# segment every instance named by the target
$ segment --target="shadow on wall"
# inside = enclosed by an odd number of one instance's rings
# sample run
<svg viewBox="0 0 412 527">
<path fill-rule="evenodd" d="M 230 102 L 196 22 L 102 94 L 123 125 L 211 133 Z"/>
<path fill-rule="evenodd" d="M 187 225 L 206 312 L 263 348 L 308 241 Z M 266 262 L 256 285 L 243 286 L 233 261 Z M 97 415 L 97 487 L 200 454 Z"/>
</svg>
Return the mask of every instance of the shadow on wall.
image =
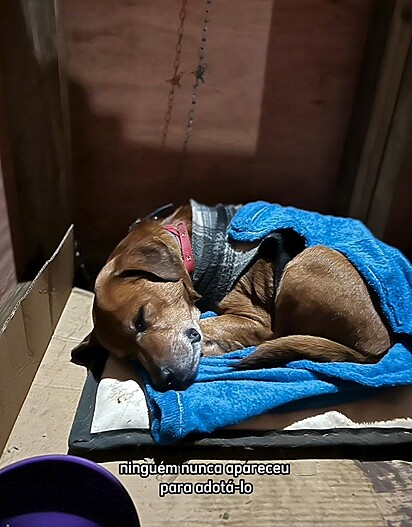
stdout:
<svg viewBox="0 0 412 527">
<path fill-rule="evenodd" d="M 293 205 L 305 208 L 316 208 L 322 212 L 329 212 L 311 191 L 302 186 L 291 184 L 291 178 L 277 176 L 272 162 L 257 163 L 256 156 L 215 153 L 190 152 L 182 167 L 182 152 L 134 144 L 124 137 L 121 119 L 111 115 L 102 115 L 94 112 L 85 89 L 71 80 L 69 84 L 70 104 L 72 110 L 72 137 L 76 235 L 80 242 L 85 259 L 94 273 L 100 268 L 108 254 L 126 233 L 128 227 L 136 217 L 143 216 L 162 205 L 171 202 L 176 205 L 185 204 L 190 197 L 207 204 L 223 203 L 243 203 L 261 199 L 288 204 L 293 195 Z"/>
<path fill-rule="evenodd" d="M 77 234 L 87 260 L 96 272 L 109 252 L 125 233 L 129 224 L 138 216 L 142 216 L 166 203 L 183 204 L 191 197 L 207 204 L 219 202 L 243 203 L 263 199 L 327 213 L 332 210 L 340 159 L 362 57 L 366 29 L 373 1 L 356 4 L 355 13 L 347 3 L 331 1 L 302 6 L 299 2 L 275 3 L 270 20 L 261 24 L 269 33 L 258 132 L 245 130 L 250 146 L 257 140 L 255 153 L 207 150 L 207 134 L 212 134 L 210 123 L 206 124 L 198 143 L 204 150 L 189 149 L 186 166 L 181 171 L 181 151 L 171 149 L 160 150 L 161 128 L 159 132 L 159 146 L 142 144 L 130 137 L 129 130 L 123 130 L 121 116 L 95 112 L 88 95 L 101 96 L 108 87 L 97 79 L 111 67 L 93 37 L 104 37 L 101 11 L 97 12 L 97 20 L 86 26 L 85 33 L 74 34 L 74 39 L 85 38 L 90 44 L 88 60 L 99 59 L 95 67 L 96 77 L 82 84 L 73 78 L 69 82 L 70 103 L 72 118 L 72 135 Z M 233 91 L 228 118 L 233 117 L 233 124 L 247 122 L 243 119 L 236 121 L 237 112 L 248 111 L 242 107 L 242 72 L 233 69 L 233 81 L 227 88 Z M 120 65 L 110 82 L 111 93 L 121 97 L 123 80 L 119 71 L 124 73 L 133 61 L 116 49 L 110 57 L 118 59 Z M 121 50 L 127 39 L 124 34 L 130 27 L 123 10 L 119 15 L 120 29 L 112 35 Z M 72 55 L 72 71 L 77 71 L 88 80 L 86 64 Z M 209 98 L 203 109 L 212 112 L 214 98 Z M 223 98 L 219 98 L 217 111 L 224 111 Z M 82 26 L 74 16 L 72 31 Z M 217 62 L 226 60 L 223 54 L 214 58 Z M 130 79 L 139 87 L 139 79 L 131 75 Z M 130 112 L 136 121 L 137 109 L 131 108 Z"/>
</svg>

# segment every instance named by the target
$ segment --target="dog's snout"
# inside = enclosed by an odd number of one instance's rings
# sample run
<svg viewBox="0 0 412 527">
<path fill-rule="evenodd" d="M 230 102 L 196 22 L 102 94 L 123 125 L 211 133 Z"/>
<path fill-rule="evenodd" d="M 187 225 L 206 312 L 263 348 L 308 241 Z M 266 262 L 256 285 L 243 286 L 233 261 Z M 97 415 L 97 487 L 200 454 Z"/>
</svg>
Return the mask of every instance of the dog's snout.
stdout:
<svg viewBox="0 0 412 527">
<path fill-rule="evenodd" d="M 190 328 L 192 329 L 187 330 L 186 334 L 188 338 L 192 344 L 197 343 L 201 340 L 201 334 L 194 328 Z"/>
<path fill-rule="evenodd" d="M 167 388 L 171 389 L 173 384 L 174 378 L 173 373 L 169 368 L 163 367 L 161 368 L 160 369 L 160 380 L 162 385 Z"/>
<path fill-rule="evenodd" d="M 160 374 L 155 385 L 157 389 L 161 391 L 174 390 L 184 390 L 193 382 L 194 378 L 196 372 L 194 371 L 189 374 L 180 372 L 175 372 L 171 369 L 163 366 L 160 370 Z"/>
</svg>

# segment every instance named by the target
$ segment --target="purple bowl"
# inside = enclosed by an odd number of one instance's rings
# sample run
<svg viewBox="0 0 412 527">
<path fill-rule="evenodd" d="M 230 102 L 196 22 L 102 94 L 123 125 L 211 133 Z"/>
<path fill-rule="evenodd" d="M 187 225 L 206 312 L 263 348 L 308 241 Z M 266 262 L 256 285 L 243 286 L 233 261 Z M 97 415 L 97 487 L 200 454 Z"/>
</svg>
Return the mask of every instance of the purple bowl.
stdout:
<svg viewBox="0 0 412 527">
<path fill-rule="evenodd" d="M 81 517 L 70 514 L 57 512 L 40 512 L 38 513 L 33 513 L 10 517 L 4 520 L 1 520 L 0 525 L 7 527 L 101 527 L 101 525 L 95 522 Z"/>
<path fill-rule="evenodd" d="M 0 527 L 50 527 L 54 526 L 65 527 L 140 527 L 138 516 L 132 500 L 126 490 L 117 478 L 107 470 L 92 461 L 68 455 L 51 455 L 30 458 L 20 461 L 0 470 Z"/>
</svg>

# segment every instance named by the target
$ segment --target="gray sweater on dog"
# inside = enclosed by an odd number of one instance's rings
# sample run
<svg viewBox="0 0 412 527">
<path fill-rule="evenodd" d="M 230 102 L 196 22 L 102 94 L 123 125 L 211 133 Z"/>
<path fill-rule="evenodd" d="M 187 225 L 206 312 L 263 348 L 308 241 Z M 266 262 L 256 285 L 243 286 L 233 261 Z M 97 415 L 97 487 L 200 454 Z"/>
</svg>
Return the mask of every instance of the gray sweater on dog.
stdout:
<svg viewBox="0 0 412 527">
<path fill-rule="evenodd" d="M 192 244 L 195 263 L 195 268 L 192 279 L 195 289 L 203 298 L 198 304 L 201 309 L 213 309 L 233 287 L 238 278 L 242 275 L 257 254 L 258 246 L 250 244 L 247 248 L 242 250 L 229 240 L 227 236 L 227 230 L 234 215 L 241 209 L 242 205 L 218 205 L 211 207 L 201 204 L 192 199 L 190 203 L 192 210 Z"/>
</svg>

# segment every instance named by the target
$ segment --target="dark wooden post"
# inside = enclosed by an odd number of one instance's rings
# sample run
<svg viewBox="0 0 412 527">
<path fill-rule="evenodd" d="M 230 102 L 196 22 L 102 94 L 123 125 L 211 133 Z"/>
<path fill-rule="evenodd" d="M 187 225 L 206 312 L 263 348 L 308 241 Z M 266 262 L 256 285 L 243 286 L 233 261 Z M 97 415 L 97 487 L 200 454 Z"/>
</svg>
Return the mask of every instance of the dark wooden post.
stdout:
<svg viewBox="0 0 412 527">
<path fill-rule="evenodd" d="M 16 251 L 16 264 L 21 280 L 23 275 L 29 278 L 52 252 L 56 247 L 72 219 L 71 212 L 70 144 L 63 41 L 58 2 L 54 0 L 3 0 L 0 9 L 0 78 L 2 82 L 2 100 L 0 105 L 3 110 L 1 133 L 4 137 L 0 144 L 0 156 L 8 160 L 3 169 L 7 189 L 15 189 L 15 195 L 10 197 L 10 213 L 15 233 L 13 238 L 21 240 L 21 250 Z"/>
<path fill-rule="evenodd" d="M 365 54 L 364 66 L 359 85 L 341 166 L 340 184 L 336 204 L 335 212 L 358 218 L 365 222 L 377 236 L 383 237 L 389 216 L 394 188 L 402 169 L 407 147 L 410 142 L 412 131 L 412 0 L 381 0 L 377 5 L 376 15 L 372 21 L 369 41 Z"/>
</svg>

